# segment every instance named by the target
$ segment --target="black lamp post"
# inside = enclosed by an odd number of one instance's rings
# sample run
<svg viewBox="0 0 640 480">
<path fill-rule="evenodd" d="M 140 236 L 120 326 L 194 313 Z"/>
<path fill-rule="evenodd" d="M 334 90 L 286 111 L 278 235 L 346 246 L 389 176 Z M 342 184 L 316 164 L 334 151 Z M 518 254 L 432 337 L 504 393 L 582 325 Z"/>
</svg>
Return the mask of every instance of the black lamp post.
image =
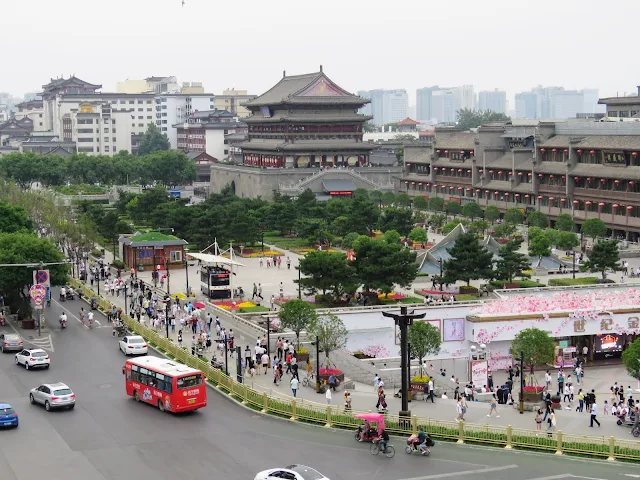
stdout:
<svg viewBox="0 0 640 480">
<path fill-rule="evenodd" d="M 299 264 L 296 268 L 297 268 L 298 272 L 298 298 L 301 299 L 301 269 Z"/>
<path fill-rule="evenodd" d="M 312 342 L 312 345 L 315 345 L 316 349 L 316 391 L 317 393 L 321 393 L 320 373 L 320 353 L 322 352 L 320 349 L 319 338 L 317 335 L 316 338 L 315 342 Z"/>
<path fill-rule="evenodd" d="M 520 414 L 524 414 L 524 352 L 520 352 L 520 357 L 516 359 L 520 365 L 520 390 L 519 411 Z"/>
<path fill-rule="evenodd" d="M 124 310 L 125 315 L 127 315 L 127 305 L 128 301 L 127 292 L 127 287 L 128 289 L 126 282 L 124 284 L 124 297 L 125 301 Z"/>
<path fill-rule="evenodd" d="M 165 320 L 166 334 L 166 338 L 169 339 L 169 313 L 170 301 L 170 297 L 166 297 L 165 300 Z"/>
<path fill-rule="evenodd" d="M 572 278 L 575 279 L 576 261 L 576 254 L 575 250 L 572 250 Z"/>
<path fill-rule="evenodd" d="M 408 327 L 412 324 L 414 319 L 421 319 L 425 317 L 427 313 L 415 314 L 414 311 L 408 312 L 407 306 L 401 306 L 399 314 L 388 312 L 382 312 L 383 316 L 394 319 L 395 324 L 399 327 L 400 332 L 401 344 L 401 390 L 402 410 L 399 412 L 399 416 L 408 418 L 412 415 L 408 408 L 408 390 L 409 386 L 408 363 Z"/>
<path fill-rule="evenodd" d="M 228 345 L 229 339 L 225 337 L 224 343 L 225 355 L 225 373 L 228 377 L 229 374 L 228 367 Z"/>
<path fill-rule="evenodd" d="M 186 287 L 186 291 L 187 297 L 190 297 L 189 281 L 188 272 L 188 256 L 185 256 L 185 269 Z"/>
<path fill-rule="evenodd" d="M 267 355 L 270 359 L 270 314 L 267 314 L 266 324 L 267 328 Z"/>
<path fill-rule="evenodd" d="M 100 281 L 100 274 L 98 274 L 97 276 L 96 274 L 97 290 L 97 294 L 99 297 L 100 293 L 99 287 Z"/>
<path fill-rule="evenodd" d="M 261 232 L 261 245 L 262 255 L 264 255 L 264 227 Z"/>
<path fill-rule="evenodd" d="M 439 260 L 440 276 L 439 280 L 440 286 L 440 291 L 443 291 L 443 260 L 441 257 Z"/>
</svg>

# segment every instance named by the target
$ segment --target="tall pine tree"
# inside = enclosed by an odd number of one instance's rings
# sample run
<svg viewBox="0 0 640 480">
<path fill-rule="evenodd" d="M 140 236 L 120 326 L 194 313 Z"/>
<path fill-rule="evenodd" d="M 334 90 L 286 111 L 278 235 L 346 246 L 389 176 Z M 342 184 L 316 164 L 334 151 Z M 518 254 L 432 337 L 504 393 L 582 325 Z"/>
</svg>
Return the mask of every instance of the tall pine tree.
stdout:
<svg viewBox="0 0 640 480">
<path fill-rule="evenodd" d="M 454 283 L 459 280 L 464 281 L 469 285 L 471 280 L 490 278 L 494 276 L 492 254 L 479 241 L 478 237 L 475 233 L 467 232 L 459 236 L 455 242 L 454 246 L 447 250 L 452 257 L 444 263 L 444 277 L 443 281 L 446 283 Z"/>
<path fill-rule="evenodd" d="M 522 242 L 517 240 L 512 240 L 500 248 L 499 253 L 500 258 L 496 264 L 496 274 L 497 278 L 511 282 L 515 276 L 522 276 L 524 270 L 531 268 L 530 260 L 523 254 L 518 251 Z"/>
</svg>

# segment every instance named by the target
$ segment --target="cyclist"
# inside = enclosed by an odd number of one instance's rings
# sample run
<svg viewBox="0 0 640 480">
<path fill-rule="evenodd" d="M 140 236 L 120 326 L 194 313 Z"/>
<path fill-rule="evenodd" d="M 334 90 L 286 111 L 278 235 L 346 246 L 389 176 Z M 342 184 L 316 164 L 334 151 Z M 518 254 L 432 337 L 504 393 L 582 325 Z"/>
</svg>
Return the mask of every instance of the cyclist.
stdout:
<svg viewBox="0 0 640 480">
<path fill-rule="evenodd" d="M 79 313 L 80 320 L 82 325 L 85 325 L 85 312 L 83 307 L 82 307 Z"/>
<path fill-rule="evenodd" d="M 414 443 L 414 449 L 416 448 L 424 455 L 427 448 L 426 441 L 426 434 L 424 431 L 423 427 L 420 427 L 419 430 L 418 434 L 418 438 Z"/>
<path fill-rule="evenodd" d="M 67 317 L 65 313 L 63 312 L 60 316 L 59 321 L 61 325 L 67 321 Z"/>
<path fill-rule="evenodd" d="M 389 436 L 384 428 L 381 433 L 379 442 L 378 447 L 379 447 L 379 451 L 383 453 L 386 453 L 387 447 L 389 440 Z"/>
<path fill-rule="evenodd" d="M 94 315 L 92 311 L 89 311 L 87 316 L 88 318 L 89 328 L 92 328 L 93 319 Z"/>
</svg>

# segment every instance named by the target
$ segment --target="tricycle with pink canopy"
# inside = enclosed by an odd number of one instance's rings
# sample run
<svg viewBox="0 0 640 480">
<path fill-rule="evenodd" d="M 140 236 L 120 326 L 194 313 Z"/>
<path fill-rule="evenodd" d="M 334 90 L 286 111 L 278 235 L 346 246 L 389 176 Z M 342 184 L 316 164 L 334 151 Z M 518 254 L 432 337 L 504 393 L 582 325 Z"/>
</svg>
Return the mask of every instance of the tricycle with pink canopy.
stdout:
<svg viewBox="0 0 640 480">
<path fill-rule="evenodd" d="M 355 439 L 358 441 L 372 441 L 380 438 L 382 432 L 385 428 L 385 422 L 384 415 L 379 413 L 373 413 L 360 413 L 353 416 L 356 418 L 364 420 L 364 424 L 359 426 L 355 433 Z"/>
</svg>

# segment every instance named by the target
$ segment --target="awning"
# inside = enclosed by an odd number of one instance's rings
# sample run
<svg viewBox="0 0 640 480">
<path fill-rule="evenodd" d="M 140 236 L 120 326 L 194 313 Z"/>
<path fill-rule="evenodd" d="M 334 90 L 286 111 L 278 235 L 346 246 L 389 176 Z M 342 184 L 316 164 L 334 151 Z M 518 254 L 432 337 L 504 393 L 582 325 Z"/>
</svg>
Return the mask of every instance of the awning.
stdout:
<svg viewBox="0 0 640 480">
<path fill-rule="evenodd" d="M 325 192 L 355 192 L 356 188 L 354 184 L 351 180 L 335 179 L 328 179 L 322 181 L 323 188 Z"/>
<path fill-rule="evenodd" d="M 220 264 L 227 265 L 240 266 L 244 267 L 245 265 L 222 256 L 209 254 L 199 253 L 186 253 L 187 257 L 190 257 L 201 261 L 207 264 Z"/>
</svg>

